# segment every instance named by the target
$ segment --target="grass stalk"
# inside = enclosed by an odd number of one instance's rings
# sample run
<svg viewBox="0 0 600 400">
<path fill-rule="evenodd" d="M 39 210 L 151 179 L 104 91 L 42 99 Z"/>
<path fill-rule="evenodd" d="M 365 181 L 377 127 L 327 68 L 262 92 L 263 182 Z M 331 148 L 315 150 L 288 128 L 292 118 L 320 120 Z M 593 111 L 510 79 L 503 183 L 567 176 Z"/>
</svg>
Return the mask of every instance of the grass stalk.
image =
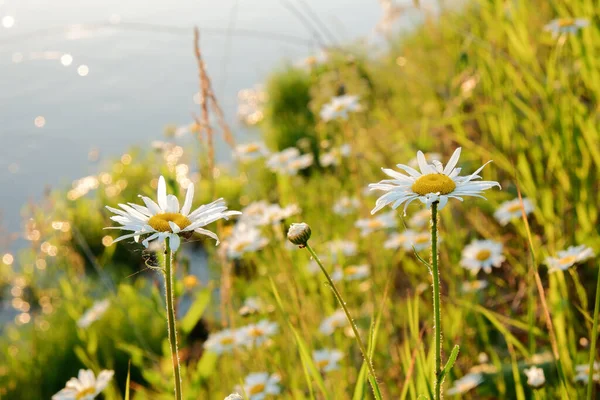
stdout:
<svg viewBox="0 0 600 400">
<path fill-rule="evenodd" d="M 438 218 L 437 211 L 438 202 L 434 202 L 431 207 L 431 263 L 432 267 L 431 270 L 433 282 L 433 297 L 434 319 L 435 353 L 435 370 L 434 391 L 435 399 L 437 400 L 441 399 L 442 388 L 440 376 L 441 378 L 441 323 L 440 300 L 440 287 L 438 263 L 438 257 L 437 236 L 438 232 L 437 225 Z"/>
<path fill-rule="evenodd" d="M 170 347 L 173 368 L 175 388 L 175 400 L 181 400 L 182 398 L 181 379 L 179 357 L 177 339 L 176 320 L 174 304 L 173 283 L 173 270 L 172 268 L 173 254 L 170 247 L 170 238 L 165 238 L 165 267 L 164 274 L 167 315 L 168 331 L 168 336 Z"/>
</svg>

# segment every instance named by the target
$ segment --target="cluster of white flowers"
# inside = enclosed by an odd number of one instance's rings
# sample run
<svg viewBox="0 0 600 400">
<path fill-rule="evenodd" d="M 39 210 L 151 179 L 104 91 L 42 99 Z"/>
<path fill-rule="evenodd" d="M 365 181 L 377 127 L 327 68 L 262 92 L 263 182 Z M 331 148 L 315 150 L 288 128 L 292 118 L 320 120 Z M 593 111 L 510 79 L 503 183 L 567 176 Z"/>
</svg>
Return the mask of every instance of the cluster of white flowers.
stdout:
<svg viewBox="0 0 600 400">
<path fill-rule="evenodd" d="M 333 97 L 329 103 L 324 104 L 320 112 L 321 119 L 326 122 L 338 119 L 347 120 L 350 113 L 361 111 L 362 107 L 359 102 L 359 97 L 355 95 L 342 95 L 340 96 Z"/>
<path fill-rule="evenodd" d="M 575 367 L 576 373 L 574 380 L 577 382 L 581 382 L 585 384 L 589 384 L 589 373 L 590 371 L 589 364 L 580 364 Z M 592 378 L 594 382 L 600 382 L 600 362 L 596 361 L 593 364 L 593 373 Z"/>
<path fill-rule="evenodd" d="M 295 147 L 290 147 L 280 152 L 272 154 L 268 159 L 266 164 L 268 168 L 274 172 L 286 175 L 296 175 L 298 171 L 306 169 L 312 165 L 314 161 L 313 153 L 301 154 L 299 149 Z"/>
<path fill-rule="evenodd" d="M 244 326 L 237 329 L 225 329 L 211 334 L 204 344 L 204 348 L 217 354 L 229 353 L 238 348 L 247 348 L 261 345 L 267 342 L 272 336 L 278 332 L 278 324 L 264 319 L 259 322 Z"/>
<path fill-rule="evenodd" d="M 337 200 L 333 207 L 333 212 L 338 215 L 342 216 L 346 216 L 351 214 L 355 212 L 360 206 L 360 202 L 358 198 L 354 197 L 349 197 L 345 196 Z"/>
<path fill-rule="evenodd" d="M 266 146 L 261 142 L 250 142 L 252 143 L 241 144 L 236 146 L 234 150 L 234 157 L 242 162 L 248 162 L 256 160 L 262 158 L 267 157 L 270 153 Z"/>
<path fill-rule="evenodd" d="M 351 146 L 348 144 L 344 144 L 338 148 L 334 148 L 327 152 L 323 153 L 319 156 L 319 164 L 323 167 L 335 166 L 339 165 L 342 158 L 350 156 L 351 152 Z"/>
<path fill-rule="evenodd" d="M 546 263 L 548 266 L 548 270 L 550 273 L 555 272 L 560 270 L 564 271 L 574 265 L 595 257 L 593 249 L 584 245 L 578 246 L 571 246 L 565 250 L 559 251 L 556 257 L 546 257 Z"/>
</svg>

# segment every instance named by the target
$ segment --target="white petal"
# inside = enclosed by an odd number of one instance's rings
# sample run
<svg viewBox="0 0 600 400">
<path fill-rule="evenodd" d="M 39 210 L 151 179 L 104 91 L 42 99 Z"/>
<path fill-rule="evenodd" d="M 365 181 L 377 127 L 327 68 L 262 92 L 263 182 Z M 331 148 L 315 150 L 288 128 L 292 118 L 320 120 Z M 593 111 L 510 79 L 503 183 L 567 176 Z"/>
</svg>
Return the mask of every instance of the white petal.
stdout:
<svg viewBox="0 0 600 400">
<path fill-rule="evenodd" d="M 194 185 L 195 184 L 191 183 L 188 188 L 186 194 L 186 196 L 183 207 L 181 209 L 181 214 L 185 216 L 187 216 L 189 213 L 191 209 L 194 193 Z"/>
<path fill-rule="evenodd" d="M 180 228 L 177 224 L 172 221 L 168 221 L 169 225 L 170 226 L 173 233 L 179 233 L 181 229 Z"/>
<path fill-rule="evenodd" d="M 144 240 L 143 239 L 142 245 L 143 243 L 144 247 L 148 248 L 149 242 L 157 238 L 161 234 L 157 233 L 155 233 L 151 235 Z"/>
<path fill-rule="evenodd" d="M 158 204 L 148 197 L 139 195 L 141 196 L 138 196 L 143 200 L 146 206 L 150 212 L 154 215 L 164 212 L 159 206 Z"/>
<path fill-rule="evenodd" d="M 157 194 L 157 196 L 158 204 L 163 211 L 165 211 L 168 207 L 167 199 L 166 186 L 165 180 L 163 176 L 160 176 L 158 183 Z"/>
<path fill-rule="evenodd" d="M 417 154 L 417 160 L 420 170 L 422 174 L 427 174 L 431 173 L 430 168 L 427 162 L 423 152 L 419 150 Z"/>
<path fill-rule="evenodd" d="M 218 245 L 220 242 L 217 235 L 211 231 L 205 229 L 199 228 L 198 228 L 194 230 L 194 231 L 200 234 L 202 234 L 210 237 L 216 240 L 216 244 L 214 245 Z"/>
<path fill-rule="evenodd" d="M 179 202 L 176 196 L 172 195 L 168 195 L 167 198 L 167 212 L 176 213 L 180 212 L 179 211 Z"/>
<path fill-rule="evenodd" d="M 446 175 L 450 175 L 452 171 L 456 166 L 458 162 L 461 153 L 461 149 L 459 146 L 454 152 L 447 164 L 443 172 Z"/>
<path fill-rule="evenodd" d="M 175 234 L 171 234 L 169 235 L 170 241 L 170 245 L 172 253 L 173 252 L 177 251 L 180 245 L 180 239 L 179 235 Z"/>
</svg>

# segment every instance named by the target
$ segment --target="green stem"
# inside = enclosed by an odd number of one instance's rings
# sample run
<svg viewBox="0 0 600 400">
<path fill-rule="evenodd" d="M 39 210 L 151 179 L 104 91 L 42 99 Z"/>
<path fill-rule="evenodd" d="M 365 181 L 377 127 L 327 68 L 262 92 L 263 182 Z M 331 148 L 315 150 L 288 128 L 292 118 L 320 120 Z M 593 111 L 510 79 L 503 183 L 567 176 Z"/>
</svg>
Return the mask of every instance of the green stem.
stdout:
<svg viewBox="0 0 600 400">
<path fill-rule="evenodd" d="M 178 348 L 177 341 L 176 320 L 174 304 L 173 285 L 173 275 L 172 264 L 173 254 L 170 247 L 170 241 L 167 237 L 165 241 L 166 246 L 165 253 L 165 269 L 164 273 L 166 305 L 167 310 L 168 336 L 170 344 L 171 356 L 172 360 L 175 384 L 175 400 L 182 400 L 181 379 Z"/>
<path fill-rule="evenodd" d="M 596 290 L 593 323 L 590 351 L 589 366 L 589 376 L 587 391 L 587 399 L 592 400 L 593 390 L 595 383 L 593 379 L 594 373 L 594 366 L 596 355 L 597 350 L 596 346 L 598 334 L 598 330 L 600 307 L 600 264 L 599 264 Z"/>
<path fill-rule="evenodd" d="M 437 231 L 437 224 L 438 220 L 437 211 L 438 202 L 434 202 L 431 207 L 431 258 L 433 285 L 433 297 L 434 319 L 435 353 L 435 374 L 434 378 L 435 394 L 435 399 L 437 400 L 441 399 L 441 383 L 440 379 L 441 369 L 441 326 L 440 303 L 440 288 L 438 264 Z"/>
<path fill-rule="evenodd" d="M 336 298 L 340 304 L 350 324 L 364 359 L 369 371 L 370 377 L 369 381 L 372 387 L 376 399 L 380 400 L 382 397 L 380 389 L 378 385 L 377 380 L 371 359 L 366 349 L 356 326 L 346 306 L 345 302 L 341 296 L 329 274 L 323 266 L 319 258 L 307 242 L 305 246 L 315 260 L 326 277 L 331 288 Z"/>
</svg>

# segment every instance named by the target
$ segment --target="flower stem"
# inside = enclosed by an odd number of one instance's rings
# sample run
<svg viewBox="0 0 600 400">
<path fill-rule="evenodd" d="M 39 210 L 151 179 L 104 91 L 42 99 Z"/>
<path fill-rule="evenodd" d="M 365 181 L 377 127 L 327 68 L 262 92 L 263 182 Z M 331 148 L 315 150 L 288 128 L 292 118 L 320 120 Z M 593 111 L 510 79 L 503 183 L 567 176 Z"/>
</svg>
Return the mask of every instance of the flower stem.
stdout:
<svg viewBox="0 0 600 400">
<path fill-rule="evenodd" d="M 598 335 L 598 330 L 600 307 L 600 264 L 599 264 L 596 290 L 592 334 L 591 340 L 588 379 L 587 396 L 587 400 L 592 400 L 593 390 L 595 383 L 593 378 L 594 374 L 594 366 L 596 355 L 597 347 L 596 347 Z"/>
<path fill-rule="evenodd" d="M 375 398 L 379 400 L 382 399 L 381 391 L 378 385 L 377 380 L 370 356 L 361 338 L 357 328 L 346 306 L 345 302 L 341 296 L 329 274 L 323 266 L 319 258 L 307 242 L 305 246 L 315 260 L 326 277 L 331 288 L 336 298 L 340 304 L 350 324 L 360 349 L 369 371 L 370 377 L 369 381 L 373 390 Z"/>
<path fill-rule="evenodd" d="M 431 258 L 433 285 L 433 297 L 434 319 L 435 353 L 435 374 L 434 378 L 435 394 L 435 399 L 437 400 L 441 399 L 441 383 L 440 379 L 441 371 L 441 330 L 440 295 L 440 286 L 438 264 L 438 256 L 437 225 L 438 219 L 437 210 L 438 202 L 434 202 L 431 207 Z"/>
<path fill-rule="evenodd" d="M 165 252 L 165 269 L 164 273 L 166 305 L 167 311 L 168 332 L 175 383 L 175 400 L 182 400 L 181 379 L 178 348 L 177 341 L 176 320 L 174 304 L 173 285 L 173 275 L 172 264 L 173 254 L 170 247 L 170 241 L 168 237 L 165 240 L 166 247 Z"/>
</svg>

